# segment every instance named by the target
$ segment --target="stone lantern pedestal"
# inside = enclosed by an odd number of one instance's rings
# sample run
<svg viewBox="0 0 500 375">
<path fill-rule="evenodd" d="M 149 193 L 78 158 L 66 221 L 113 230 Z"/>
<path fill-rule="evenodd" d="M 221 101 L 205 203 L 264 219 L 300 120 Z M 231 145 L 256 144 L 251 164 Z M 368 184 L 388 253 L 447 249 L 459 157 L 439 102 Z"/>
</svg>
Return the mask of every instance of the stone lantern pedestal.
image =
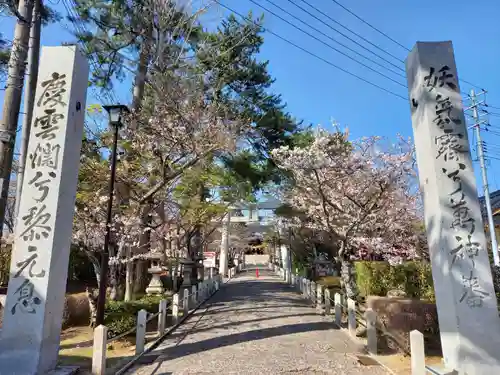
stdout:
<svg viewBox="0 0 500 375">
<path fill-rule="evenodd" d="M 182 265 L 183 283 L 182 282 L 181 288 L 188 288 L 192 286 L 193 285 L 197 285 L 196 280 L 193 280 L 192 276 L 193 272 L 192 272 L 194 267 L 196 267 L 196 265 L 194 261 L 188 258 L 185 258 L 180 260 L 180 264 Z"/>
<path fill-rule="evenodd" d="M 151 261 L 151 267 L 147 270 L 152 276 L 151 280 L 146 290 L 146 294 L 150 295 L 157 294 L 163 294 L 165 290 L 162 282 L 160 277 L 163 272 L 163 270 L 160 263 L 163 258 L 163 254 L 152 254 L 149 258 Z"/>
</svg>

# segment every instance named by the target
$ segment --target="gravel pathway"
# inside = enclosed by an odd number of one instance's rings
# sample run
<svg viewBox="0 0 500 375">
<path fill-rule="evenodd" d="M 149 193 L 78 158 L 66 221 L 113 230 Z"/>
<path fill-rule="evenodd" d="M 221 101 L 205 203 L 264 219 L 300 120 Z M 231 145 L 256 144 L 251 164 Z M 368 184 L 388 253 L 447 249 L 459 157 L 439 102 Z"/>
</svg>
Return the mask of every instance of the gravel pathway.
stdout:
<svg viewBox="0 0 500 375">
<path fill-rule="evenodd" d="M 377 375 L 387 374 L 383 367 L 376 364 L 368 366 L 360 364 L 357 355 L 362 356 L 360 349 L 345 333 L 337 329 L 332 322 L 332 317 L 322 317 L 297 293 L 290 287 L 266 270 L 260 270 L 260 277 L 256 279 L 254 271 L 248 270 L 223 286 L 217 294 L 153 352 L 152 363 L 135 366 L 128 375 L 273 375 L 287 374 L 304 375 L 352 375 L 364 374 Z"/>
</svg>

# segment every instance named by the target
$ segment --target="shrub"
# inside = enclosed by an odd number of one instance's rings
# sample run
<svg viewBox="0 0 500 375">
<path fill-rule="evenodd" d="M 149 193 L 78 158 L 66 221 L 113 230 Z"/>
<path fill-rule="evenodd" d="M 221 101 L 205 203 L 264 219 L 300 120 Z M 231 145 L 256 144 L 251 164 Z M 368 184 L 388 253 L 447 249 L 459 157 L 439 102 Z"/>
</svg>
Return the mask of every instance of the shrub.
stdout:
<svg viewBox="0 0 500 375">
<path fill-rule="evenodd" d="M 137 313 L 143 309 L 150 313 L 154 313 L 158 312 L 158 307 L 160 300 L 164 298 L 164 296 L 158 295 L 156 296 L 145 296 L 139 300 L 126 302 L 124 301 L 108 301 L 106 305 L 104 323 L 108 327 L 108 336 L 115 336 L 123 333 L 135 327 L 137 322 Z"/>
<path fill-rule="evenodd" d="M 403 290 L 409 298 L 417 298 L 431 301 L 435 301 L 432 276 L 430 263 L 413 261 L 393 266 L 386 262 L 360 261 L 355 263 L 357 283 L 361 296 L 365 297 L 370 295 L 381 296 L 386 296 L 388 291 L 395 289 Z"/>
</svg>

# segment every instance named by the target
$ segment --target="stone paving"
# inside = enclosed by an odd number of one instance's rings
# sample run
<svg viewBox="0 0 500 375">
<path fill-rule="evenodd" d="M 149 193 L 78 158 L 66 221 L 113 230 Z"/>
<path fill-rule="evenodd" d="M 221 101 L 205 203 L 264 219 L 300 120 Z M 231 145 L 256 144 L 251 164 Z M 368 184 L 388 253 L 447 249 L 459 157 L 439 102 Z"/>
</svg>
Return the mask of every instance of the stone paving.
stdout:
<svg viewBox="0 0 500 375">
<path fill-rule="evenodd" d="M 365 374 L 376 375 L 388 374 L 381 365 L 364 366 L 358 360 L 357 354 L 362 356 L 360 347 L 343 331 L 338 330 L 332 322 L 332 317 L 321 316 L 291 287 L 266 270 L 261 270 L 258 280 L 253 270 L 247 270 L 231 280 L 170 337 L 161 344 L 150 356 L 152 363 L 139 365 L 129 371 L 128 375 L 251 375 L 278 375 L 283 374 L 306 375 L 361 375 Z"/>
</svg>

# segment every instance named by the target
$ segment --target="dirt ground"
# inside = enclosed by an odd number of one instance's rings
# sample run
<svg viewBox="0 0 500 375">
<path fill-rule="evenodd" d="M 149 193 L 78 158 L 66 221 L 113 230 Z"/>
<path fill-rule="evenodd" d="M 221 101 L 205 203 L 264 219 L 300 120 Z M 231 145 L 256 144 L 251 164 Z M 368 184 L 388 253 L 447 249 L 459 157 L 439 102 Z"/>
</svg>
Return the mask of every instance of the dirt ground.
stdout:
<svg viewBox="0 0 500 375">
<path fill-rule="evenodd" d="M 401 354 L 394 354 L 392 355 L 380 355 L 376 356 L 376 359 L 389 369 L 393 371 L 394 374 L 399 375 L 411 375 L 411 361 L 409 356 L 405 356 Z M 442 357 L 426 357 L 426 365 L 437 365 L 442 363 Z"/>
</svg>

